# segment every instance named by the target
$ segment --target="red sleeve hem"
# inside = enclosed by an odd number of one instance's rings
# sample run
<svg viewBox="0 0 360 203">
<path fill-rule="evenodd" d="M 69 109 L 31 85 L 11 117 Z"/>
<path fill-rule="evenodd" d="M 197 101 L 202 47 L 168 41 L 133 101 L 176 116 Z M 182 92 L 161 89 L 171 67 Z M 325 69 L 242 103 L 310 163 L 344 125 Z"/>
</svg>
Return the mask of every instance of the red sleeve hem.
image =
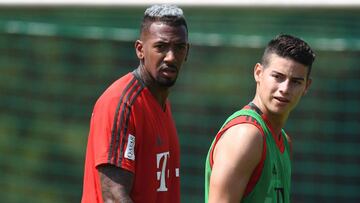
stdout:
<svg viewBox="0 0 360 203">
<path fill-rule="evenodd" d="M 135 168 L 130 165 L 125 163 L 123 164 L 114 164 L 110 162 L 109 161 L 108 159 L 104 158 L 102 159 L 97 159 L 95 162 L 95 167 L 98 167 L 99 165 L 106 164 L 114 165 L 114 166 L 124 169 L 133 173 L 135 173 Z"/>
</svg>

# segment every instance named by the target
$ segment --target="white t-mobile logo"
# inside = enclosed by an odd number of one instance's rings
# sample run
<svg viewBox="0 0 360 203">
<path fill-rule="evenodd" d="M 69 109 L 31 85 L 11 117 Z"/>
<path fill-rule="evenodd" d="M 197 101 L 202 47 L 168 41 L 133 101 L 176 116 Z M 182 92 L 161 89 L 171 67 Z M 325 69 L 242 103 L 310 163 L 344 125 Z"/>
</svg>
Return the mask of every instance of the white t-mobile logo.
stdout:
<svg viewBox="0 0 360 203">
<path fill-rule="evenodd" d="M 165 178 L 169 178 L 169 169 L 166 168 L 167 162 L 167 161 L 170 156 L 169 152 L 163 152 L 165 153 L 161 153 L 157 154 L 157 168 L 161 170 L 162 171 L 157 171 L 157 180 L 160 180 L 160 185 L 158 189 L 157 187 L 157 191 L 168 191 L 168 187 L 167 189 L 166 184 Z M 162 163 L 161 168 L 160 167 L 160 163 Z M 162 162 L 160 161 L 163 160 Z"/>
</svg>

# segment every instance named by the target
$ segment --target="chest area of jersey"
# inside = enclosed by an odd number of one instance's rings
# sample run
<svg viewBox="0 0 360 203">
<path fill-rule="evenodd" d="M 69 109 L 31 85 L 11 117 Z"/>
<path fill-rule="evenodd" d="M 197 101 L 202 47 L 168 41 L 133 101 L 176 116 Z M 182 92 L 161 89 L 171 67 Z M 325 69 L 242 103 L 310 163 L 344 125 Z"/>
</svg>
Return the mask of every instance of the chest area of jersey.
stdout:
<svg viewBox="0 0 360 203">
<path fill-rule="evenodd" d="M 259 189 L 263 191 L 262 194 L 266 194 L 265 198 L 266 202 L 288 202 L 289 193 L 290 187 L 291 167 L 287 149 L 284 153 L 280 153 L 276 147 L 272 153 L 271 150 L 267 149 L 267 156 L 265 161 L 261 179 L 260 180 Z"/>
<path fill-rule="evenodd" d="M 172 117 L 171 112 L 162 111 L 154 105 L 145 105 L 140 109 L 136 113 L 137 119 L 135 129 L 137 134 L 141 135 L 141 141 L 140 139 L 142 151 L 143 149 L 148 153 L 160 153 L 168 151 L 170 152 L 174 150 L 177 151 L 179 146 L 176 128 Z"/>
<path fill-rule="evenodd" d="M 169 146 L 176 144 L 177 138 L 177 134 L 172 118 L 167 117 L 169 116 L 164 116 L 156 114 L 152 114 L 152 115 L 147 116 L 144 132 L 146 142 L 156 146 L 156 147 L 161 148 L 166 148 Z"/>
<path fill-rule="evenodd" d="M 157 192 L 167 192 L 170 186 L 173 181 L 177 182 L 180 176 L 179 165 L 180 167 L 180 155 L 178 138 L 174 122 L 170 114 L 167 114 L 163 112 L 157 112 L 150 109 L 146 109 L 147 111 L 142 111 L 142 125 L 140 128 L 136 128 L 137 133 L 141 134 L 141 142 L 138 146 L 138 153 L 141 160 L 137 166 L 142 170 L 146 167 L 148 173 L 153 174 L 151 179 L 155 183 Z"/>
</svg>

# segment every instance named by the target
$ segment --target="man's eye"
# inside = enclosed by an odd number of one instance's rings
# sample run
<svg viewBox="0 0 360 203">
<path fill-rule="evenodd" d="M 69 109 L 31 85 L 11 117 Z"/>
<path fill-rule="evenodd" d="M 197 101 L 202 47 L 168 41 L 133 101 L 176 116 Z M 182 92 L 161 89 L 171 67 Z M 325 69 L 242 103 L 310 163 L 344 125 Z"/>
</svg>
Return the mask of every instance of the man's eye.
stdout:
<svg viewBox="0 0 360 203">
<path fill-rule="evenodd" d="M 185 50 L 186 48 L 186 46 L 184 45 L 180 45 L 176 47 L 178 50 Z"/>
<path fill-rule="evenodd" d="M 157 44 L 159 45 L 154 46 L 159 49 L 163 49 L 165 46 L 162 44 Z"/>
<path fill-rule="evenodd" d="M 273 76 L 273 77 L 277 79 L 280 78 L 280 75 L 275 74 L 271 76 Z"/>
<path fill-rule="evenodd" d="M 296 80 L 294 80 L 293 83 L 299 85 L 303 84 L 302 83 L 302 81 Z"/>
</svg>

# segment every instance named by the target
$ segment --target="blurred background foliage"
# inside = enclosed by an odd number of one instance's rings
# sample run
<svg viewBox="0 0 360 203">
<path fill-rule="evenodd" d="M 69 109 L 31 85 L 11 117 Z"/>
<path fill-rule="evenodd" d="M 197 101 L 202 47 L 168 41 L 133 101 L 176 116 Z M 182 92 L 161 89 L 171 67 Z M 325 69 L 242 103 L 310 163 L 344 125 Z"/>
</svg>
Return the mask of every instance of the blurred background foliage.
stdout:
<svg viewBox="0 0 360 203">
<path fill-rule="evenodd" d="M 190 55 L 170 96 L 181 143 L 182 203 L 203 202 L 204 160 L 211 141 L 224 120 L 233 112 L 249 102 L 253 97 L 255 89 L 252 70 L 256 62 L 260 60 L 266 42 L 279 33 L 289 33 L 305 39 L 314 49 L 317 55 L 312 74 L 313 82 L 311 89 L 290 117 L 285 130 L 292 136 L 294 144 L 292 194 L 292 202 L 360 202 L 360 138 L 358 130 L 360 123 L 360 8 L 354 8 L 243 8 L 239 7 L 229 8 L 183 7 L 188 21 L 191 46 Z M 144 7 L 0 7 L 0 194 L 3 202 L 13 203 L 20 202 L 54 203 L 59 202 L 79 202 L 81 197 L 84 158 L 91 112 L 96 99 L 116 79 L 137 67 L 138 63 L 134 49 L 134 42 L 137 38 Z"/>
</svg>

